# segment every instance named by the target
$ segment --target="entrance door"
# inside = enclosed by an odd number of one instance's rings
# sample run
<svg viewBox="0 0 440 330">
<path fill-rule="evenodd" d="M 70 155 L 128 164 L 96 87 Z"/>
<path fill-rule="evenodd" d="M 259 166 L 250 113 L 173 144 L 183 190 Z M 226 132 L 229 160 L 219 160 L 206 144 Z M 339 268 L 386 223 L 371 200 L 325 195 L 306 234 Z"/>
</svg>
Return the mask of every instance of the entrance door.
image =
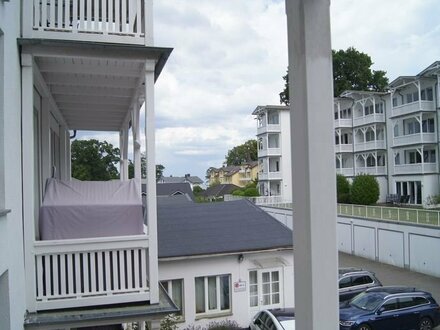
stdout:
<svg viewBox="0 0 440 330">
<path fill-rule="evenodd" d="M 251 314 L 251 316 L 255 315 L 259 310 L 273 308 L 279 308 L 283 307 L 282 274 L 281 268 L 272 268 L 270 269 L 253 270 L 249 271 L 249 303 Z"/>
</svg>

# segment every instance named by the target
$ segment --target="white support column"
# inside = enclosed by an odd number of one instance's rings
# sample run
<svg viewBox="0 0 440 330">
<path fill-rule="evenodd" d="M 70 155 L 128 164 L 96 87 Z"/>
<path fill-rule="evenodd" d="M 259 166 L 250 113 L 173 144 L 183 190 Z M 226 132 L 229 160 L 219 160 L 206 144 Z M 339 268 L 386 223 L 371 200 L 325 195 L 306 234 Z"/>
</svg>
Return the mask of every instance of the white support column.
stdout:
<svg viewBox="0 0 440 330">
<path fill-rule="evenodd" d="M 43 188 L 47 179 L 51 177 L 52 173 L 51 153 L 50 142 L 50 103 L 48 97 L 44 96 L 42 98 L 41 121 L 41 160 L 42 166 Z"/>
<path fill-rule="evenodd" d="M 312 330 L 339 330 L 339 303 L 337 283 L 338 260 L 336 234 L 336 222 L 327 219 L 336 219 L 336 196 L 335 169 L 333 141 L 333 118 L 332 107 L 333 101 L 331 45 L 330 30 L 330 0 L 286 0 L 286 7 L 288 27 L 289 61 L 291 108 L 293 201 L 294 218 L 293 231 L 295 269 L 295 302 L 296 328 Z"/>
<path fill-rule="evenodd" d="M 66 135 L 66 180 L 71 180 L 71 143 L 70 134 L 69 130 L 67 130 Z"/>
<path fill-rule="evenodd" d="M 154 39 L 153 34 L 154 36 L 153 23 L 153 0 L 144 0 L 144 17 L 145 41 L 145 45 L 148 46 L 153 46 L 154 44 Z"/>
<path fill-rule="evenodd" d="M 129 175 L 128 174 L 128 128 L 124 123 L 124 127 L 120 130 L 120 151 L 121 155 L 120 166 L 120 179 L 123 180 L 128 180 Z"/>
<path fill-rule="evenodd" d="M 150 294 L 150 303 L 155 304 L 159 302 L 158 269 L 157 229 L 157 211 L 156 188 L 155 141 L 155 120 L 154 97 L 154 62 L 147 62 L 145 68 L 145 126 L 146 148 L 146 157 L 147 161 L 146 168 L 146 190 L 147 212 L 147 221 L 149 240 L 149 272 Z"/>
<path fill-rule="evenodd" d="M 60 136 L 60 179 L 62 180 L 66 180 L 68 179 L 68 175 L 66 170 L 67 166 L 67 153 L 66 155 L 67 143 L 69 142 L 69 138 L 66 134 L 66 127 L 62 125 L 60 125 L 60 132 L 59 130 Z"/>
<path fill-rule="evenodd" d="M 38 173 L 34 173 L 34 126 L 33 89 L 33 63 L 32 56 L 28 54 L 22 54 L 22 67 L 21 71 L 22 79 L 22 165 L 23 191 L 23 204 L 25 261 L 26 281 L 25 285 L 26 295 L 26 307 L 29 312 L 36 312 L 36 302 L 35 298 L 36 294 L 35 281 L 35 264 L 33 254 L 33 246 L 35 239 L 35 200 L 34 196 L 35 192 L 35 177 Z"/>
<path fill-rule="evenodd" d="M 139 185 L 139 194 L 141 194 L 141 150 L 140 127 L 140 105 L 136 104 L 132 111 L 132 122 L 133 144 L 134 170 L 134 177 L 138 181 Z"/>
<path fill-rule="evenodd" d="M 420 109 L 422 109 L 422 105 L 421 101 L 422 103 L 421 96 L 421 83 L 419 80 L 417 83 L 418 94 L 419 108 Z"/>
</svg>

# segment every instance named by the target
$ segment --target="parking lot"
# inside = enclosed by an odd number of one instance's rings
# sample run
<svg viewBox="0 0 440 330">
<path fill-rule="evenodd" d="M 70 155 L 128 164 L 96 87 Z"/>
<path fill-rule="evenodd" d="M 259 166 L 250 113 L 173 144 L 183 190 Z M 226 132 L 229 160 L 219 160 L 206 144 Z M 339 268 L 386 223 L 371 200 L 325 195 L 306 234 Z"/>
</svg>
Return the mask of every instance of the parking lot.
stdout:
<svg viewBox="0 0 440 330">
<path fill-rule="evenodd" d="M 369 270 L 374 272 L 382 283 L 384 285 L 402 285 L 414 287 L 431 293 L 438 303 L 440 303 L 440 278 L 414 272 L 404 269 L 385 264 L 380 263 L 367 259 L 350 255 L 343 253 L 339 253 L 339 267 L 357 267 Z M 440 326 L 434 329 L 440 330 Z"/>
</svg>

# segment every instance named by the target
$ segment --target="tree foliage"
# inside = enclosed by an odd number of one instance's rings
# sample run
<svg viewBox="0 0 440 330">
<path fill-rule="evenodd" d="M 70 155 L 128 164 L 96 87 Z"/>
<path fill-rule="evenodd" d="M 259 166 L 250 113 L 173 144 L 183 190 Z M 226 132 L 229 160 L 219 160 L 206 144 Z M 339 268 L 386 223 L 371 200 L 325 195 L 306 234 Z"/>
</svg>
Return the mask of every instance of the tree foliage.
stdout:
<svg viewBox="0 0 440 330">
<path fill-rule="evenodd" d="M 230 150 L 226 156 L 226 162 L 227 166 L 236 165 L 240 165 L 249 162 L 258 160 L 257 149 L 257 141 L 252 139 L 247 141 L 243 144 L 236 146 Z"/>
<path fill-rule="evenodd" d="M 351 202 L 354 204 L 366 205 L 370 205 L 376 203 L 379 198 L 380 191 L 379 186 L 377 179 L 373 176 L 366 174 L 356 175 L 351 186 Z"/>
<path fill-rule="evenodd" d="M 259 192 L 256 186 L 257 184 L 256 180 L 255 182 L 251 182 L 246 185 L 245 187 L 238 189 L 234 190 L 232 193 L 232 195 L 236 196 L 255 197 L 256 197 L 260 196 Z"/>
<path fill-rule="evenodd" d="M 333 73 L 333 78 L 334 96 L 338 96 L 346 90 L 385 91 L 389 82 L 385 71 L 381 70 L 370 70 L 373 63 L 371 58 L 368 54 L 360 52 L 352 47 L 350 47 L 345 50 L 332 51 Z M 282 77 L 285 82 L 284 90 L 280 94 L 280 104 L 289 105 L 289 80 L 288 75 Z"/>
<path fill-rule="evenodd" d="M 349 203 L 350 201 L 350 184 L 347 178 L 341 174 L 337 174 L 337 202 L 340 203 Z"/>
<path fill-rule="evenodd" d="M 71 143 L 71 159 L 72 177 L 80 180 L 95 181 L 105 181 L 119 178 L 119 173 L 116 165 L 120 159 L 120 153 L 119 148 L 114 148 L 113 145 L 105 141 L 101 142 L 95 139 L 88 140 L 76 140 Z"/>
<path fill-rule="evenodd" d="M 146 165 L 146 160 L 145 153 L 141 153 L 141 178 L 145 179 L 146 177 L 147 170 Z M 156 164 L 156 181 L 157 181 L 163 176 L 163 172 L 165 168 L 164 166 L 160 164 Z M 129 162 L 128 170 L 129 174 L 129 178 L 134 178 L 134 164 L 130 159 Z"/>
</svg>

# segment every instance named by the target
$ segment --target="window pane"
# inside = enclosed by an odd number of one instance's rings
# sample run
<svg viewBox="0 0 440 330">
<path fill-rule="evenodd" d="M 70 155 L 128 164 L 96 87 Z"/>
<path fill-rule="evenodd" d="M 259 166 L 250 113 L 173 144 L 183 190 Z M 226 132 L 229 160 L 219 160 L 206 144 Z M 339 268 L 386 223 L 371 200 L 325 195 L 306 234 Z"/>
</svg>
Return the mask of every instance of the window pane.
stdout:
<svg viewBox="0 0 440 330">
<path fill-rule="evenodd" d="M 197 277 L 195 280 L 196 300 L 196 313 L 204 313 L 205 311 L 205 303 L 204 284 L 204 277 Z"/>
<path fill-rule="evenodd" d="M 277 281 L 276 283 L 272 283 L 272 292 L 274 293 L 278 293 L 279 291 L 279 284 Z"/>
<path fill-rule="evenodd" d="M 270 293 L 270 283 L 266 283 L 264 284 L 263 284 L 262 288 L 263 294 L 267 294 Z"/>
<path fill-rule="evenodd" d="M 230 276 L 221 276 L 220 279 L 220 291 L 221 289 L 220 295 L 221 293 L 220 298 L 221 310 L 229 310 L 230 308 Z"/>
<path fill-rule="evenodd" d="M 253 307 L 258 306 L 258 297 L 256 296 L 251 296 L 250 299 L 250 307 Z"/>
<path fill-rule="evenodd" d="M 250 284 L 256 284 L 257 282 L 257 271 L 250 271 L 249 274 L 249 278 Z"/>
<path fill-rule="evenodd" d="M 216 281 L 216 277 L 208 277 L 208 305 L 210 310 L 215 309 L 217 309 L 217 294 Z"/>
<path fill-rule="evenodd" d="M 268 293 L 267 295 L 263 295 L 263 305 L 269 305 L 270 303 L 270 296 Z"/>
<path fill-rule="evenodd" d="M 161 282 L 160 282 L 164 288 L 167 293 L 169 293 L 168 288 L 168 281 L 163 281 Z"/>
<path fill-rule="evenodd" d="M 279 281 L 279 272 L 277 271 L 273 271 L 272 274 L 272 281 Z"/>
<path fill-rule="evenodd" d="M 182 315 L 183 311 L 183 303 L 182 305 L 183 298 L 182 300 L 183 290 L 182 285 L 183 280 L 173 280 L 172 283 L 172 298 L 177 307 L 179 308 L 181 312 L 179 313 L 178 314 L 178 315 Z"/>
<path fill-rule="evenodd" d="M 268 272 L 263 272 L 262 275 L 262 282 L 265 283 L 270 282 L 270 273 Z"/>
<path fill-rule="evenodd" d="M 272 297 L 272 304 L 275 304 L 280 303 L 280 296 L 277 292 L 276 294 L 273 294 Z"/>
</svg>

